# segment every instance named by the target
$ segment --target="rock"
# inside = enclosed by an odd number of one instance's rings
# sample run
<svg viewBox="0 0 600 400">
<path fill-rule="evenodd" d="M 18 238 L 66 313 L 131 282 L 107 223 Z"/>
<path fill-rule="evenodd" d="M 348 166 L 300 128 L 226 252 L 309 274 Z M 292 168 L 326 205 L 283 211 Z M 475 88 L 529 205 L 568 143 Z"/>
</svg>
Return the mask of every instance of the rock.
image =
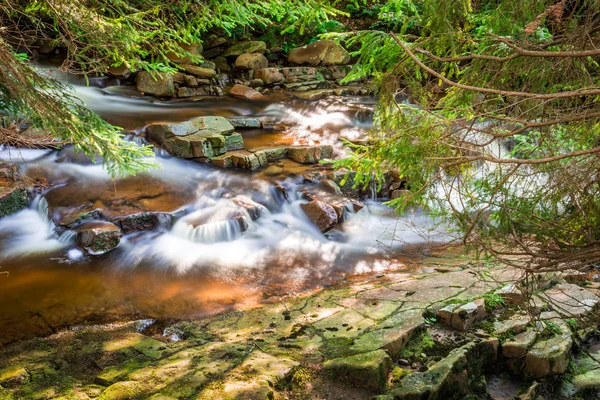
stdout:
<svg viewBox="0 0 600 400">
<path fill-rule="evenodd" d="M 223 72 L 229 72 L 230 68 L 226 58 L 221 56 L 219 56 L 213 60 L 215 65 L 215 69 L 218 71 Z"/>
<path fill-rule="evenodd" d="M 511 304 L 521 304 L 523 301 L 523 295 L 521 291 L 517 286 L 516 283 L 510 283 L 497 290 L 495 293 L 503 298 L 506 303 Z"/>
<path fill-rule="evenodd" d="M 229 118 L 228 120 L 234 128 L 249 129 L 259 129 L 261 128 L 261 124 L 259 120 L 254 118 Z"/>
<path fill-rule="evenodd" d="M 261 100 L 264 96 L 256 90 L 246 86 L 240 84 L 236 84 L 230 89 L 229 94 L 234 97 L 239 98 L 253 100 Z"/>
<path fill-rule="evenodd" d="M 266 157 L 261 153 L 257 153 L 251 154 L 232 154 L 232 167 L 247 169 L 251 170 L 255 170 L 266 165 L 267 163 Z"/>
<path fill-rule="evenodd" d="M 217 75 L 215 70 L 187 64 L 183 64 L 182 63 L 181 68 L 183 68 L 185 72 L 192 75 L 203 78 L 209 78 L 207 79 L 213 78 Z"/>
<path fill-rule="evenodd" d="M 266 149 L 262 150 L 267 158 L 268 161 L 274 161 L 282 158 L 286 156 L 287 152 L 287 148 L 273 148 L 269 149 Z"/>
<path fill-rule="evenodd" d="M 141 396 L 143 393 L 143 387 L 141 383 L 134 381 L 122 381 L 114 384 L 109 387 L 100 395 L 99 400 L 125 400 L 141 398 Z"/>
<path fill-rule="evenodd" d="M 225 154 L 220 156 L 211 158 L 211 163 L 216 166 L 220 168 L 228 168 L 233 167 L 232 155 L 230 154 Z"/>
<path fill-rule="evenodd" d="M 94 221 L 82 224 L 77 230 L 77 237 L 78 243 L 90 253 L 95 255 L 105 253 L 114 249 L 119 245 L 122 234 L 121 230 L 114 224 L 109 222 Z"/>
<path fill-rule="evenodd" d="M 262 214 L 266 208 L 262 205 L 255 202 L 248 198 L 243 198 L 239 197 L 233 199 L 233 202 L 245 210 L 253 221 L 257 220 Z"/>
<path fill-rule="evenodd" d="M 284 82 L 285 78 L 281 71 L 277 68 L 264 68 L 262 69 L 256 69 L 254 72 L 254 77 L 263 81 L 265 85 L 270 85 Z"/>
<path fill-rule="evenodd" d="M 124 234 L 142 231 L 148 231 L 153 230 L 161 226 L 170 227 L 172 222 L 172 215 L 165 213 L 141 212 L 143 213 L 139 213 L 123 216 L 114 217 L 110 220 L 121 229 Z"/>
<path fill-rule="evenodd" d="M 350 60 L 350 54 L 340 45 L 331 40 L 320 40 L 308 45 L 292 50 L 288 56 L 288 61 L 289 61 L 295 64 L 309 64 L 314 66 L 321 65 L 336 65 L 347 64 Z"/>
<path fill-rule="evenodd" d="M 315 89 L 317 90 L 312 90 L 300 93 L 295 94 L 294 96 L 299 98 L 302 99 L 311 101 L 320 100 L 334 95 L 335 94 L 334 90 L 330 89 Z"/>
<path fill-rule="evenodd" d="M 109 67 L 107 71 L 110 75 L 118 77 L 128 78 L 131 75 L 132 71 L 124 64 L 122 64 L 118 66 L 113 66 Z"/>
<path fill-rule="evenodd" d="M 594 369 L 581 374 L 577 375 L 573 378 L 572 383 L 575 388 L 576 392 L 580 392 L 590 390 L 600 390 L 600 369 Z"/>
<path fill-rule="evenodd" d="M 189 44 L 183 43 L 179 43 L 180 50 L 186 51 L 196 57 L 201 56 L 203 49 L 202 43 L 197 42 Z M 166 55 L 167 58 L 172 61 L 179 64 L 190 64 L 192 61 L 190 56 L 178 56 L 173 52 L 168 52 Z"/>
<path fill-rule="evenodd" d="M 6 183 L 4 187 L 2 181 L 0 181 L 0 218 L 17 212 L 27 207 L 29 203 L 29 193 L 27 189 L 19 186 L 17 183 L 11 181 Z"/>
<path fill-rule="evenodd" d="M 502 346 L 502 353 L 504 357 L 511 358 L 520 358 L 524 356 L 535 341 L 537 337 L 537 334 L 535 330 L 532 329 L 527 331 L 519 333 L 511 339 L 504 342 Z"/>
<path fill-rule="evenodd" d="M 586 289 L 576 285 L 568 283 L 562 283 L 543 293 L 542 298 L 555 308 L 558 313 L 568 317 L 579 317 L 592 311 L 593 307 L 600 301 L 600 297 Z"/>
<path fill-rule="evenodd" d="M 252 53 L 248 54 L 243 54 L 237 57 L 235 64 L 235 68 L 242 70 L 256 70 L 266 68 L 268 67 L 268 61 L 264 55 L 259 53 Z"/>
<path fill-rule="evenodd" d="M 323 369 L 334 376 L 348 381 L 356 385 L 363 386 L 375 390 L 382 391 L 386 389 L 388 376 L 392 366 L 392 361 L 388 354 L 382 350 L 378 350 L 370 352 L 351 356 L 329 360 L 324 363 Z"/>
<path fill-rule="evenodd" d="M 531 317 L 527 314 L 523 314 L 517 313 L 510 318 L 506 320 L 494 322 L 494 333 L 497 335 L 503 335 L 511 331 L 516 334 L 516 333 L 520 333 L 526 330 L 531 321 Z"/>
<path fill-rule="evenodd" d="M 249 84 L 249 86 L 256 89 L 256 88 L 260 88 L 264 86 L 264 82 L 260 79 L 253 79 Z"/>
<path fill-rule="evenodd" d="M 261 41 L 247 41 L 245 42 L 239 42 L 227 48 L 222 55 L 224 57 L 237 57 L 243 54 L 250 53 L 257 53 L 264 54 L 266 51 L 266 44 Z"/>
<path fill-rule="evenodd" d="M 67 208 L 53 212 L 53 218 L 58 225 L 70 228 L 78 226 L 82 221 L 99 219 L 103 209 L 96 208 L 91 204 L 85 204 L 75 208 Z"/>
<path fill-rule="evenodd" d="M 29 381 L 29 374 L 24 368 L 15 366 L 0 370 L 0 387 L 9 388 L 16 388 Z"/>
<path fill-rule="evenodd" d="M 321 160 L 329 158 L 333 155 L 333 147 L 330 145 L 319 145 L 315 146 L 303 146 L 291 147 L 287 148 L 287 154 L 289 158 L 296 162 L 305 164 L 309 163 L 312 164 L 317 163 Z"/>
<path fill-rule="evenodd" d="M 186 86 L 193 87 L 197 87 L 199 86 L 199 82 L 198 81 L 194 76 L 190 75 L 184 75 L 184 83 Z"/>
<path fill-rule="evenodd" d="M 154 73 L 153 75 L 146 71 L 142 71 L 136 77 L 137 90 L 143 94 L 152 95 L 158 97 L 172 97 L 175 95 L 175 91 L 173 79 L 173 75 L 166 73 Z"/>
<path fill-rule="evenodd" d="M 453 304 L 443 308 L 437 313 L 443 322 L 456 329 L 463 330 L 467 330 L 471 328 L 475 322 L 479 321 L 486 317 L 487 313 L 485 309 L 484 299 L 479 299 L 460 306 Z"/>
<path fill-rule="evenodd" d="M 200 67 L 212 70 L 216 70 L 216 66 L 215 62 L 205 60 L 204 62 L 203 62 L 199 65 Z"/>
<path fill-rule="evenodd" d="M 146 127 L 149 138 L 161 146 L 172 155 L 183 158 L 195 158 L 202 157 L 211 158 L 217 155 L 225 153 L 229 149 L 231 150 L 240 146 L 240 142 L 243 142 L 240 135 L 233 133 L 234 129 L 232 125 L 223 117 L 199 117 L 192 120 L 180 123 L 170 124 L 153 124 Z"/>
<path fill-rule="evenodd" d="M 546 324 L 551 323 L 560 331 L 554 336 L 548 339 L 539 341 L 530 349 L 526 356 L 525 363 L 525 371 L 527 375 L 536 379 L 551 375 L 556 375 L 564 373 L 568 367 L 570 352 L 573 342 L 570 329 L 557 313 L 551 312 L 545 312 L 540 315 L 540 319 Z"/>
<path fill-rule="evenodd" d="M 315 200 L 305 204 L 301 204 L 300 206 L 306 215 L 321 232 L 326 232 L 333 228 L 338 223 L 338 217 L 334 208 L 330 204 Z"/>
<path fill-rule="evenodd" d="M 282 199 L 286 199 L 285 200 L 289 199 L 289 195 L 288 191 L 286 187 L 278 183 L 273 186 L 273 190 L 276 196 Z"/>
<path fill-rule="evenodd" d="M 304 84 L 308 82 L 319 82 L 324 81 L 324 77 L 316 68 L 312 67 L 287 67 L 281 69 L 285 79 L 286 84 L 290 84 L 299 83 L 300 85 Z"/>
<path fill-rule="evenodd" d="M 276 176 L 281 175 L 284 171 L 284 169 L 283 168 L 276 165 L 270 165 L 263 171 L 264 175 L 269 176 Z"/>
</svg>

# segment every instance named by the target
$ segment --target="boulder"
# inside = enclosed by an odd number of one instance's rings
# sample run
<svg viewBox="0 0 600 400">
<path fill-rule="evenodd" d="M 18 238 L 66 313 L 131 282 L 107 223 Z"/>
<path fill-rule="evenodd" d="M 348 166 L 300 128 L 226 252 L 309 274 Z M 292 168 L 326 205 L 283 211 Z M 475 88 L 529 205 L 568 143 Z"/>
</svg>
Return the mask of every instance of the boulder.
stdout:
<svg viewBox="0 0 600 400">
<path fill-rule="evenodd" d="M 292 50 L 288 56 L 288 61 L 295 64 L 307 64 L 315 66 L 320 65 L 338 65 L 347 64 L 350 60 L 350 54 L 340 45 L 331 40 L 320 40 L 308 45 Z"/>
<path fill-rule="evenodd" d="M 332 375 L 359 386 L 363 386 L 375 390 L 382 391 L 386 389 L 388 376 L 393 364 L 391 359 L 385 350 L 377 350 L 375 351 L 329 360 L 324 363 L 323 369 Z"/>
<path fill-rule="evenodd" d="M 202 43 L 195 42 L 190 44 L 182 43 L 178 44 L 182 51 L 185 51 L 189 53 L 194 56 L 201 56 L 203 49 Z M 184 56 L 186 55 L 179 56 L 174 53 L 176 52 L 168 52 L 166 55 L 167 58 L 172 61 L 179 64 L 190 64 L 192 61 L 190 56 Z"/>
<path fill-rule="evenodd" d="M 187 64 L 183 64 L 181 65 L 180 65 L 184 70 L 187 73 L 197 77 L 206 78 L 211 79 L 209 78 L 213 78 L 217 75 L 215 70 L 201 67 Z"/>
<path fill-rule="evenodd" d="M 285 78 L 283 74 L 279 68 L 264 68 L 262 69 L 256 69 L 254 72 L 254 77 L 263 81 L 265 85 L 268 85 L 285 82 Z"/>
<path fill-rule="evenodd" d="M 131 75 L 132 71 L 124 64 L 122 64 L 118 66 L 113 66 L 109 67 L 107 71 L 110 75 L 118 77 L 128 78 Z"/>
<path fill-rule="evenodd" d="M 121 230 L 114 224 L 109 222 L 94 221 L 82 224 L 77 230 L 77 239 L 79 244 L 83 247 L 91 254 L 102 254 L 111 251 L 119 245 L 122 234 Z"/>
<path fill-rule="evenodd" d="M 239 42 L 227 48 L 222 55 L 224 57 L 237 57 L 243 54 L 250 53 L 257 53 L 264 54 L 266 51 L 266 44 L 261 41 L 247 41 L 245 42 Z"/>
<path fill-rule="evenodd" d="M 329 204 L 316 200 L 300 205 L 301 208 L 313 224 L 322 232 L 326 232 L 333 228 L 338 223 L 338 216 L 334 208 Z"/>
<path fill-rule="evenodd" d="M 234 97 L 239 98 L 251 100 L 258 100 L 263 98 L 264 96 L 260 93 L 254 89 L 240 84 L 236 84 L 230 89 L 229 94 Z"/>
<path fill-rule="evenodd" d="M 137 76 L 136 81 L 137 89 L 140 93 L 160 97 L 172 97 L 175 95 L 175 91 L 173 79 L 173 75 L 168 73 L 155 73 L 151 74 L 145 71 L 141 71 Z"/>
<path fill-rule="evenodd" d="M 199 117 L 192 120 L 180 123 L 168 124 L 152 124 L 147 127 L 148 137 L 161 146 L 172 155 L 183 158 L 196 158 L 203 157 L 210 158 L 243 145 L 241 135 L 233 133 L 234 128 L 225 118 L 221 117 L 207 116 L 209 117 Z"/>
<path fill-rule="evenodd" d="M 231 158 L 233 167 L 252 170 L 255 170 L 268 164 L 264 153 L 258 152 L 253 154 L 232 154 Z"/>
<path fill-rule="evenodd" d="M 263 69 L 268 66 L 268 61 L 264 55 L 259 53 L 252 53 L 248 54 L 243 54 L 237 57 L 235 64 L 235 68 L 242 70 L 252 70 Z"/>
<path fill-rule="evenodd" d="M 215 69 L 218 71 L 225 73 L 225 72 L 229 72 L 230 68 L 226 58 L 222 56 L 219 56 L 213 60 L 215 65 Z"/>
<path fill-rule="evenodd" d="M 287 153 L 289 158 L 296 162 L 306 164 L 312 164 L 317 163 L 321 160 L 329 158 L 333 155 L 333 147 L 330 145 L 317 145 L 315 146 L 303 146 L 291 147 L 287 149 Z"/>
</svg>

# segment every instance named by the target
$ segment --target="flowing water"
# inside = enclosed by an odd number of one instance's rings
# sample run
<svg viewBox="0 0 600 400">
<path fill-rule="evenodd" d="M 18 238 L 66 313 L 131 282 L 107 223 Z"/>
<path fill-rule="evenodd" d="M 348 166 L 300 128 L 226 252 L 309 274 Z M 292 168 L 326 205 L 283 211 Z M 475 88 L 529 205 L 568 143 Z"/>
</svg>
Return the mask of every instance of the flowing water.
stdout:
<svg viewBox="0 0 600 400">
<path fill-rule="evenodd" d="M 122 318 L 147 318 L 167 320 L 208 315 L 228 309 L 252 306 L 260 302 L 342 281 L 351 275 L 401 268 L 406 245 L 418 245 L 430 240 L 445 240 L 444 234 L 430 234 L 428 218 L 416 212 L 400 217 L 373 199 L 359 212 L 348 209 L 346 221 L 324 235 L 307 218 L 299 206 L 304 202 L 300 192 L 315 185 L 302 181 L 301 173 L 319 170 L 320 166 L 300 166 L 288 161 L 280 162 L 289 177 L 278 179 L 244 171 L 222 170 L 190 161 L 169 157 L 158 151 L 156 161 L 161 167 L 147 173 L 112 181 L 102 167 L 68 149 L 57 151 L 4 149 L 0 150 L 0 159 L 20 163 L 24 175 L 48 184 L 29 208 L 0 220 L 0 345 L 31 336 L 47 334 L 63 327 L 86 323 L 108 322 Z M 156 121 L 182 121 L 198 116 L 256 117 L 274 121 L 279 129 L 242 131 L 247 148 L 273 147 L 281 144 L 332 143 L 343 153 L 339 138 L 360 139 L 371 125 L 374 98 L 334 99 L 306 102 L 282 94 L 271 96 L 260 102 L 249 102 L 228 98 L 213 98 L 196 101 L 164 102 L 140 96 L 127 87 L 109 86 L 105 88 L 74 86 L 74 94 L 109 121 L 131 131 L 130 139 L 144 144 L 143 126 Z M 75 232 L 55 225 L 56 217 L 79 207 L 100 208 L 106 218 L 137 210 L 170 213 L 176 217 L 161 222 L 156 230 L 125 235 L 116 249 L 103 255 L 88 255 L 75 245 Z M 259 204 L 262 216 L 255 220 L 237 205 L 241 202 Z M 242 228 L 238 222 L 222 217 L 233 212 L 243 213 L 248 224 Z M 275 187 L 275 183 L 286 187 L 287 195 Z"/>
</svg>

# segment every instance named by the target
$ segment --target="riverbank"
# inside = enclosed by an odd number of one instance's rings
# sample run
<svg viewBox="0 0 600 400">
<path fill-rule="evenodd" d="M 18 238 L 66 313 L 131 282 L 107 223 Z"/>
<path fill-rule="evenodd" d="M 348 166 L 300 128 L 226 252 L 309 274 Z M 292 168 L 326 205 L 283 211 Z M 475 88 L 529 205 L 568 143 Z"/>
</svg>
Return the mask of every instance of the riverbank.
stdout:
<svg viewBox="0 0 600 400">
<path fill-rule="evenodd" d="M 519 298 L 518 271 L 490 265 L 476 265 L 466 253 L 445 251 L 396 271 L 360 277 L 343 284 L 307 295 L 286 298 L 255 308 L 226 313 L 204 319 L 182 321 L 172 324 L 147 320 L 101 326 L 78 326 L 52 335 L 11 345 L 0 351 L 0 399 L 98 398 L 103 399 L 213 399 L 217 398 L 276 399 L 367 399 L 383 393 L 378 399 L 448 398 L 496 398 L 516 398 L 525 399 L 548 398 L 557 384 L 573 398 L 597 391 L 600 380 L 592 366 L 598 345 L 586 344 L 585 337 L 594 337 L 584 321 L 597 310 L 599 285 L 582 276 L 565 274 L 540 281 L 533 303 L 527 304 Z M 459 326 L 446 319 L 448 311 L 461 316 Z"/>
</svg>

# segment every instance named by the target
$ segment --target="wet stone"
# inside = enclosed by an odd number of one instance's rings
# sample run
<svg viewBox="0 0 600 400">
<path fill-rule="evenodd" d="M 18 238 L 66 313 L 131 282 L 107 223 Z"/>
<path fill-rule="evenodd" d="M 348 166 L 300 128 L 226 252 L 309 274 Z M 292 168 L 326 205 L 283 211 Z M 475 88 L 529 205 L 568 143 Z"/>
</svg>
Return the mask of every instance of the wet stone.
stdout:
<svg viewBox="0 0 600 400">
<path fill-rule="evenodd" d="M 332 229 L 338 223 L 338 217 L 334 208 L 329 204 L 316 200 L 309 203 L 300 205 L 301 208 L 312 223 L 322 232 L 326 232 Z"/>
<path fill-rule="evenodd" d="M 121 230 L 114 224 L 109 222 L 95 221 L 82 224 L 77 230 L 77 237 L 78 243 L 90 253 L 95 255 L 105 253 L 114 249 L 119 245 L 122 234 Z"/>
<path fill-rule="evenodd" d="M 305 146 L 293 147 L 287 148 L 287 153 L 289 158 L 296 162 L 306 164 L 312 164 L 317 163 L 321 160 L 326 159 L 332 157 L 333 153 L 333 149 L 331 145 L 319 145 L 315 146 Z"/>
<path fill-rule="evenodd" d="M 19 187 L 16 183 L 7 183 L 6 186 L 2 186 L 2 182 L 0 182 L 0 218 L 17 212 L 27 207 L 29 203 L 29 194 L 27 189 Z"/>
</svg>

